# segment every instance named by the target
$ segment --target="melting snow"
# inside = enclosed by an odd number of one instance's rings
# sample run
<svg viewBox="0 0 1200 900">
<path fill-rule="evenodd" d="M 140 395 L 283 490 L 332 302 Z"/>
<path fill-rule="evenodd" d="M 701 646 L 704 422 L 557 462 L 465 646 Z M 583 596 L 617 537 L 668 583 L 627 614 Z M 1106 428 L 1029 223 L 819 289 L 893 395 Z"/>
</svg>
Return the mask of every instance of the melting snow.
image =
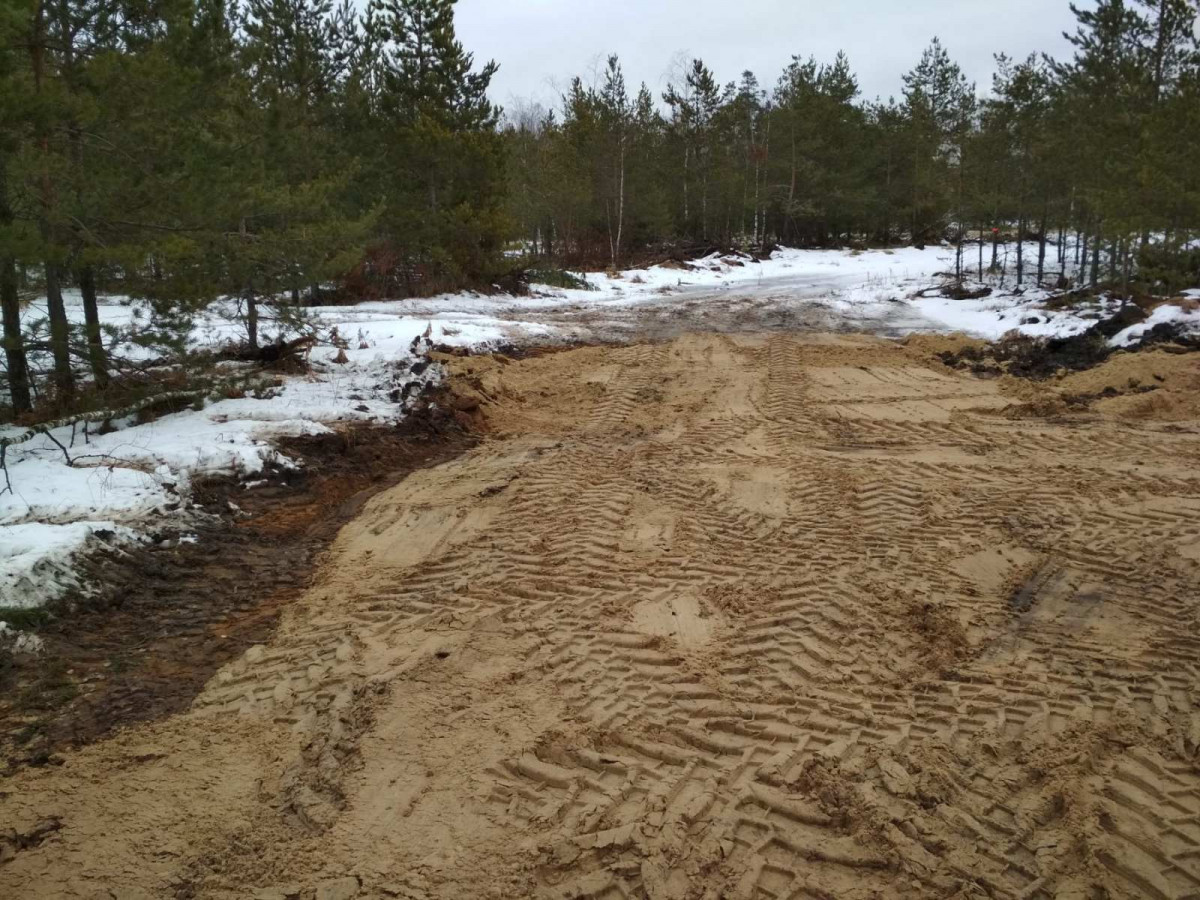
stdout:
<svg viewBox="0 0 1200 900">
<path fill-rule="evenodd" d="M 864 328 L 894 320 L 898 309 L 906 311 L 912 330 L 961 331 L 993 340 L 1012 330 L 1035 336 L 1078 334 L 1115 309 L 1110 301 L 1077 310 L 1046 310 L 1047 291 L 1001 289 L 978 301 L 916 295 L 954 267 L 952 247 L 865 252 L 780 250 L 764 261 L 715 254 L 685 267 L 663 265 L 614 275 L 583 275 L 593 290 L 567 290 L 535 285 L 527 297 L 465 294 L 310 310 L 324 329 L 336 328 L 347 349 L 321 346 L 312 352 L 313 374 L 288 378 L 262 396 L 223 400 L 140 424 L 120 421 L 112 433 L 85 437 L 81 429 L 59 428 L 53 434 L 75 461 L 68 467 L 61 448 L 44 436 L 9 448 L 7 458 L 12 491 L 0 495 L 0 606 L 40 606 L 74 586 L 71 556 L 98 543 L 136 540 L 145 530 L 177 520 L 183 530 L 190 480 L 197 475 L 232 473 L 256 484 L 267 465 L 293 465 L 272 443 L 282 436 L 323 434 L 335 423 L 395 421 L 404 414 L 395 393 L 413 380 L 434 381 L 441 376 L 435 365 L 413 374 L 412 342 L 428 329 L 433 343 L 480 349 L 513 341 L 563 339 L 567 334 L 527 318 L 540 311 L 669 304 L 731 292 L 767 297 L 775 304 L 820 305 Z M 214 347 L 241 336 L 241 326 L 218 304 L 197 323 L 192 343 Z M 1200 322 L 1200 313 L 1173 306 L 1159 308 L 1149 321 L 1118 334 L 1113 344 L 1124 347 L 1159 322 Z M 105 322 L 118 326 L 129 324 L 141 314 L 137 303 L 115 299 L 101 307 Z M 69 314 L 83 320 L 79 297 L 67 296 Z M 13 436 L 18 429 L 0 429 L 0 436 Z"/>
</svg>

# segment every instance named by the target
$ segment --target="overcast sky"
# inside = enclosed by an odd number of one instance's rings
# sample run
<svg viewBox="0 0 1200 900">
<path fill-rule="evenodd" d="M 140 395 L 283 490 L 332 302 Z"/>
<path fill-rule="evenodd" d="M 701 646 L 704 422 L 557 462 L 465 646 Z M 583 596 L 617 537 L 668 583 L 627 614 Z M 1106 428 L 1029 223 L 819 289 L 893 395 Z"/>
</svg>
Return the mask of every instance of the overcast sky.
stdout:
<svg viewBox="0 0 1200 900">
<path fill-rule="evenodd" d="M 933 36 L 938 35 L 967 75 L 983 90 L 990 86 L 994 53 L 1003 51 L 1018 59 L 1038 50 L 1068 56 L 1062 31 L 1075 29 L 1067 0 L 459 0 L 456 10 L 456 31 L 468 50 L 475 53 L 477 65 L 494 58 L 502 68 L 493 83 L 492 101 L 509 106 L 515 98 L 535 98 L 548 105 L 557 105 L 557 95 L 575 73 L 586 77 L 612 51 L 620 55 L 631 87 L 644 80 L 657 97 L 667 82 L 672 61 L 696 55 L 704 60 L 722 83 L 737 79 L 745 69 L 753 70 L 765 87 L 772 87 L 793 54 L 830 61 L 839 49 L 847 51 L 866 98 L 899 96 L 902 74 L 912 67 Z"/>
</svg>

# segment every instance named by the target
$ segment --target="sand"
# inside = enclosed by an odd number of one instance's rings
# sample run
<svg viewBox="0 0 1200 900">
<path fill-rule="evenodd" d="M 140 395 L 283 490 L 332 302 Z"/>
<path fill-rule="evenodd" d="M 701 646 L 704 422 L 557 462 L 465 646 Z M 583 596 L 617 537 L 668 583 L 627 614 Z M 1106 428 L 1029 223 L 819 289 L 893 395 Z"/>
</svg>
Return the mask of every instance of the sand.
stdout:
<svg viewBox="0 0 1200 900">
<path fill-rule="evenodd" d="M 378 495 L 342 532 L 311 589 L 288 610 L 278 635 L 217 674 L 187 713 L 66 755 L 63 766 L 23 771 L 2 785 L 0 897 L 543 898 L 1047 897 L 1188 897 L 1200 894 L 1200 724 L 1197 611 L 1200 594 L 1200 440 L 1194 427 L 1096 409 L 1044 418 L 1002 415 L 1015 401 L 1002 384 L 945 370 L 926 347 L 847 337 L 689 336 L 658 345 L 574 350 L 523 360 L 455 360 L 457 391 L 479 402 L 489 435 L 475 450 Z"/>
</svg>

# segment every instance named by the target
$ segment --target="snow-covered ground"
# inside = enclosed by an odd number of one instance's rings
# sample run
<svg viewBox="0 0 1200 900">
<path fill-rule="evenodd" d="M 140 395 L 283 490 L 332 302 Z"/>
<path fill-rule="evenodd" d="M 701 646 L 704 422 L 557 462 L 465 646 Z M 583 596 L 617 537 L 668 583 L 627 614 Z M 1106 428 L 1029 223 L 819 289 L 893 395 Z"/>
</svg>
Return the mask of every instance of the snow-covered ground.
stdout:
<svg viewBox="0 0 1200 900">
<path fill-rule="evenodd" d="M 1044 305 L 1051 292 L 1027 285 L 1018 291 L 1011 269 L 1001 280 L 988 275 L 985 283 L 968 282 L 966 288 L 991 287 L 991 295 L 977 300 L 954 300 L 928 288 L 950 281 L 954 265 L 953 247 L 858 251 L 780 249 L 763 263 L 716 254 L 684 268 L 661 266 L 613 275 L 584 274 L 592 290 L 565 290 L 534 285 L 531 297 L 460 294 L 358 306 L 352 315 L 368 320 L 379 314 L 416 318 L 421 321 L 477 315 L 526 336 L 531 326 L 542 326 L 541 336 L 549 340 L 627 339 L 654 332 L 657 324 L 672 323 L 675 329 L 725 328 L 735 319 L 751 330 L 774 317 L 803 327 L 861 331 L 893 337 L 916 332 L 959 332 L 994 340 L 1013 330 L 1034 337 L 1068 336 L 1081 333 L 1119 308 L 1119 301 L 1106 301 L 1080 308 L 1047 309 Z M 1200 324 L 1200 313 L 1180 313 L 1179 322 Z M 1026 260 L 1036 260 L 1037 244 L 1026 245 Z M 1012 266 L 1016 250 L 1006 253 Z"/>
<path fill-rule="evenodd" d="M 226 473 L 242 476 L 250 486 L 267 465 L 291 465 L 272 444 L 279 437 L 322 433 L 342 422 L 396 422 L 405 412 L 396 398 L 412 380 L 434 381 L 441 376 L 437 367 L 414 367 L 413 341 L 428 332 L 431 343 L 476 348 L 512 343 L 545 343 L 631 337 L 668 322 L 675 329 L 790 327 L 855 330 L 894 336 L 918 331 L 963 332 L 994 339 L 1013 329 L 1034 336 L 1078 334 L 1115 309 L 1113 302 L 1081 310 L 1045 310 L 1046 291 L 1031 289 L 1018 293 L 997 283 L 988 298 L 954 301 L 927 289 L 944 281 L 954 262 L 951 247 L 886 251 L 778 251 L 768 260 L 713 256 L 687 267 L 660 266 L 619 275 L 586 275 L 592 290 L 567 290 L 535 285 L 528 297 L 463 294 L 311 310 L 324 332 L 338 337 L 312 350 L 312 374 L 290 377 L 236 399 L 220 399 L 140 425 L 130 418 L 103 435 L 67 426 L 7 449 L 10 489 L 0 495 L 0 606 L 31 607 L 43 604 L 73 587 L 72 555 L 97 543 L 144 540 L 149 533 L 187 535 L 189 482 L 199 475 Z M 241 325 L 217 309 L 197 322 L 192 343 L 216 347 L 240 336 Z M 1159 322 L 1182 322 L 1200 329 L 1200 312 L 1171 305 L 1113 340 L 1122 347 Z M 142 314 L 138 304 L 114 298 L 101 308 L 104 322 L 120 328 Z M 82 320 L 78 297 L 67 297 L 70 313 Z M 18 429 L 0 429 L 0 437 L 16 435 Z"/>
<path fill-rule="evenodd" d="M 1174 304 L 1165 304 L 1155 309 L 1146 320 L 1139 324 L 1128 327 L 1115 335 L 1110 342 L 1113 347 L 1127 347 L 1138 342 L 1152 329 L 1161 324 L 1171 324 L 1182 325 L 1188 330 L 1200 330 L 1200 288 L 1183 292 L 1185 298 L 1195 302 L 1187 308 Z"/>
</svg>

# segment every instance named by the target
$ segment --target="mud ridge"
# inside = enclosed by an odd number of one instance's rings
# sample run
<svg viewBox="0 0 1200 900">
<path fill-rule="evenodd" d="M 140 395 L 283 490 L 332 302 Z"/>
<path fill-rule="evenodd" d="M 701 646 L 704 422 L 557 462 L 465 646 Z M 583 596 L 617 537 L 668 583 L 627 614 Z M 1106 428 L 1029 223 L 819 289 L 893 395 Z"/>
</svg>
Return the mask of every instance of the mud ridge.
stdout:
<svg viewBox="0 0 1200 900">
<path fill-rule="evenodd" d="M 971 344 L 956 350 L 944 351 L 938 355 L 947 366 L 980 376 L 995 377 L 1005 374 L 1033 380 L 1045 380 L 1065 372 L 1080 372 L 1099 366 L 1118 352 L 1134 353 L 1145 350 L 1166 349 L 1172 352 L 1185 353 L 1200 351 L 1200 340 L 1181 331 L 1181 326 L 1173 323 L 1159 324 L 1145 333 L 1134 346 L 1120 349 L 1110 347 L 1108 341 L 1125 328 L 1145 320 L 1148 314 L 1136 305 L 1129 305 L 1112 316 L 1097 323 L 1079 335 L 1055 338 L 1039 338 L 1013 333 L 989 344 Z"/>
<path fill-rule="evenodd" d="M 193 487 L 197 510 L 186 528 L 195 540 L 180 542 L 178 529 L 151 536 L 147 544 L 80 560 L 81 582 L 92 587 L 86 596 L 69 595 L 48 609 L 38 632 L 46 647 L 40 655 L 19 657 L 5 674 L 5 698 L 0 701 L 0 755 L 11 773 L 14 767 L 58 762 L 61 748 L 85 745 L 125 726 L 165 717 L 186 709 L 214 672 L 251 646 L 271 639 L 282 607 L 307 587 L 322 555 L 343 524 L 353 518 L 370 498 L 418 469 L 449 460 L 474 445 L 476 424 L 470 414 L 455 409 L 455 397 L 444 390 L 430 396 L 399 426 L 355 426 L 328 435 L 281 440 L 280 449 L 301 466 L 268 470 L 266 482 L 248 491 L 235 479 L 209 479 Z"/>
</svg>

